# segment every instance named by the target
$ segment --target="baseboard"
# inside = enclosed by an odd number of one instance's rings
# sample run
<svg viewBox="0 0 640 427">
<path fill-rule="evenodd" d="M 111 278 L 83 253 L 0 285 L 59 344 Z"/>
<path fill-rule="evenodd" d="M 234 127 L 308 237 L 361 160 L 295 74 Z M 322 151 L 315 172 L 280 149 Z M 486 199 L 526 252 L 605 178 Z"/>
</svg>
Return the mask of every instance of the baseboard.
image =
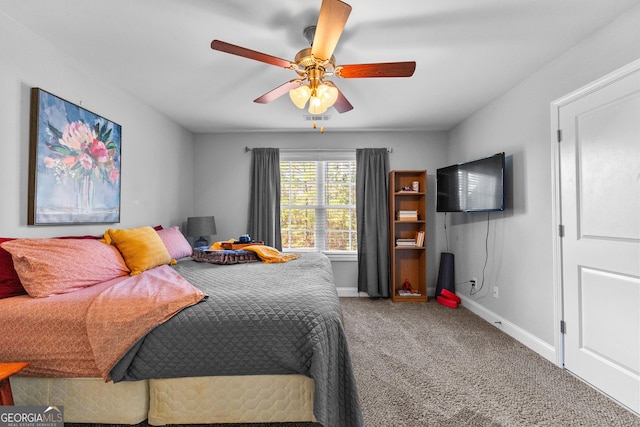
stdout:
<svg viewBox="0 0 640 427">
<path fill-rule="evenodd" d="M 357 289 L 358 288 L 348 287 L 336 287 L 337 292 L 339 297 L 359 297 L 359 293 Z"/>
<path fill-rule="evenodd" d="M 501 330 L 524 345 L 542 356 L 554 364 L 557 364 L 557 357 L 555 348 L 551 345 L 541 340 L 537 337 L 533 335 L 484 307 L 473 300 L 463 295 L 459 295 L 462 301 L 462 306 L 468 309 L 472 312 Z"/>
</svg>

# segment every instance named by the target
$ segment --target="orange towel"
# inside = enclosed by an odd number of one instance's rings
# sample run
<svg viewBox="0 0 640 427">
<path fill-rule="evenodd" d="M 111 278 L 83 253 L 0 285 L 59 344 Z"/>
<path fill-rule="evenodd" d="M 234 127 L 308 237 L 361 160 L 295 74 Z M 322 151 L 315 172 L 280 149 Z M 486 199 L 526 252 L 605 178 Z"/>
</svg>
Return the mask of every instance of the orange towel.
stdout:
<svg viewBox="0 0 640 427">
<path fill-rule="evenodd" d="M 265 263 L 282 263 L 296 259 L 300 257 L 300 254 L 290 253 L 285 254 L 272 247 L 264 245 L 249 245 L 241 248 L 244 250 L 255 252 L 260 259 Z M 223 250 L 222 242 L 215 242 L 209 248 L 213 250 Z M 235 240 L 230 238 L 229 242 L 233 242 Z"/>
<path fill-rule="evenodd" d="M 259 258 L 265 263 L 282 263 L 296 259 L 300 257 L 300 254 L 290 253 L 285 254 L 280 252 L 276 249 L 272 247 L 263 245 L 252 245 L 241 248 L 244 250 L 252 251 L 256 253 Z"/>
</svg>

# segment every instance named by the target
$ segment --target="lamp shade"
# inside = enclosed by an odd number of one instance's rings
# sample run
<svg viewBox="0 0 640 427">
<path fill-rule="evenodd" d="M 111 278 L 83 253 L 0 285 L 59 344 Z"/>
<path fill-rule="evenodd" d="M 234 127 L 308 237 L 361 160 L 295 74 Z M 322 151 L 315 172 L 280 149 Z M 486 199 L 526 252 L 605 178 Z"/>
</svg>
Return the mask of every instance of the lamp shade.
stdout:
<svg viewBox="0 0 640 427">
<path fill-rule="evenodd" d="M 304 108 L 306 103 L 309 99 L 311 95 L 311 90 L 308 86 L 304 85 L 289 91 L 290 98 L 295 105 L 300 109 Z"/>
<path fill-rule="evenodd" d="M 316 96 L 311 96 L 309 102 L 309 106 L 308 110 L 310 114 L 322 114 L 327 111 L 327 107 L 322 104 L 322 99 Z"/>
<path fill-rule="evenodd" d="M 208 236 L 216 234 L 216 229 L 215 220 L 214 216 L 208 216 L 204 217 L 189 217 L 187 223 L 187 236 L 192 237 Z"/>
<path fill-rule="evenodd" d="M 332 106 L 336 101 L 338 97 L 338 89 L 334 86 L 325 84 L 321 84 L 317 90 L 317 95 L 321 100 L 322 104 L 327 108 Z"/>
</svg>

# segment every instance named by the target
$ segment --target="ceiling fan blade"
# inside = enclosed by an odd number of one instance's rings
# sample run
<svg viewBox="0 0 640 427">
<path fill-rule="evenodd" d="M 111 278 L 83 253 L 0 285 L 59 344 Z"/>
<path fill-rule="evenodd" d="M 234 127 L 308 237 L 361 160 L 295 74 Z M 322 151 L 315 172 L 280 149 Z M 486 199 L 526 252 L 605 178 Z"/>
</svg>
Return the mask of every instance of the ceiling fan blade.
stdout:
<svg viewBox="0 0 640 427">
<path fill-rule="evenodd" d="M 344 65 L 336 67 L 335 74 L 343 78 L 369 78 L 392 77 L 409 77 L 413 75 L 416 67 L 416 62 L 411 61 L 409 62 L 397 62 L 381 63 Z"/>
<path fill-rule="evenodd" d="M 340 113 L 348 112 L 354 108 L 337 86 L 331 81 L 325 81 L 325 84 L 328 84 L 334 87 L 338 90 L 338 97 L 333 105 L 334 109 Z"/>
<path fill-rule="evenodd" d="M 332 56 L 339 39 L 352 9 L 350 5 L 339 0 L 323 0 L 320 10 L 312 46 L 312 55 L 317 59 L 321 61 L 329 60 Z"/>
<path fill-rule="evenodd" d="M 235 45 L 219 40 L 214 40 L 210 43 L 212 49 L 231 54 L 263 62 L 269 64 L 284 68 L 289 68 L 293 65 L 290 61 L 256 51 Z"/>
<path fill-rule="evenodd" d="M 353 109 L 354 108 L 351 104 L 346 98 L 343 94 L 343 93 L 339 91 L 339 94 L 337 99 L 333 106 L 339 114 L 340 113 L 344 113 L 349 111 Z"/>
<path fill-rule="evenodd" d="M 254 102 L 264 104 L 268 103 L 274 100 L 287 93 L 292 89 L 299 87 L 303 81 L 302 79 L 294 79 L 274 89 L 255 99 Z"/>
</svg>

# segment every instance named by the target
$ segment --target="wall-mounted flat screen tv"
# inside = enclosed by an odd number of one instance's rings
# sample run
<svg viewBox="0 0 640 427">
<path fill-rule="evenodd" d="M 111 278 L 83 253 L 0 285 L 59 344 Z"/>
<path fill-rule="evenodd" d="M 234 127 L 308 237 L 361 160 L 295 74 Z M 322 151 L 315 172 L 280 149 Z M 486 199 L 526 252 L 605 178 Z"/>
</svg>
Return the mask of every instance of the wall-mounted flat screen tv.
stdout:
<svg viewBox="0 0 640 427">
<path fill-rule="evenodd" d="M 504 210 L 504 182 L 505 152 L 463 163 L 453 165 L 437 169 L 437 212 L 470 212 L 499 211 Z"/>
</svg>

